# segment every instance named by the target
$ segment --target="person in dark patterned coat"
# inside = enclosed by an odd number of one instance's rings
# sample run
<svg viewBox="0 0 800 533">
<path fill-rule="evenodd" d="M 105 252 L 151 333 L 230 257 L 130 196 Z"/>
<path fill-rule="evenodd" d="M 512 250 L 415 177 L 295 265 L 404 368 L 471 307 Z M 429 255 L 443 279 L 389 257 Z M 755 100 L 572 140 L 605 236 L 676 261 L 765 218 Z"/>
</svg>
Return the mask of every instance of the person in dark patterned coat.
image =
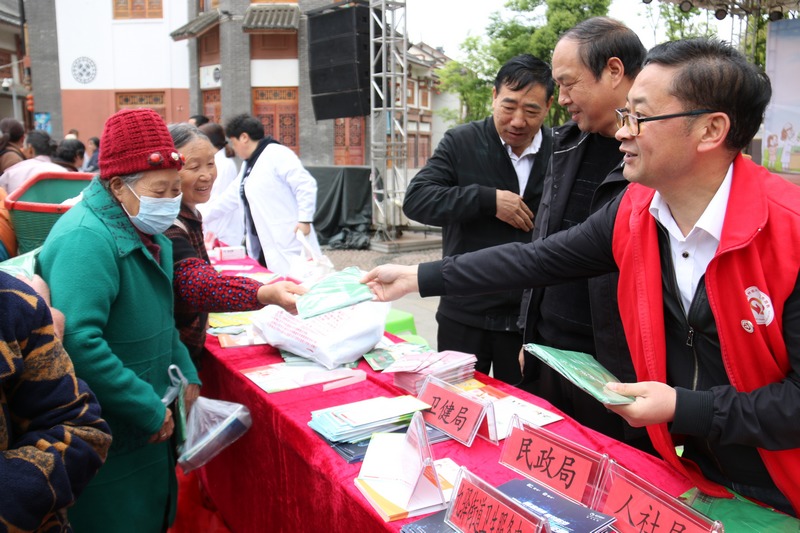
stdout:
<svg viewBox="0 0 800 533">
<path fill-rule="evenodd" d="M 72 363 L 55 332 L 48 304 L 29 285 L 5 273 L 0 273 L 0 415 L 0 530 L 16 531 L 59 532 L 69 531 L 66 508 L 71 505 L 105 460 L 111 442 L 110 427 L 101 417 L 99 404 L 87 385 L 75 376 Z"/>
<path fill-rule="evenodd" d="M 180 212 L 176 221 L 164 234 L 173 242 L 175 317 L 182 341 L 187 347 L 194 360 L 198 361 L 202 353 L 208 321 L 208 312 L 220 312 L 256 310 L 268 304 L 276 304 L 291 312 L 296 313 L 296 296 L 305 292 L 305 288 L 288 281 L 281 281 L 266 285 L 248 277 L 224 275 L 218 272 L 211 266 L 204 240 L 201 213 L 196 209 L 197 204 L 208 201 L 216 175 L 215 156 L 216 149 L 205 135 L 196 127 L 187 123 L 169 125 L 169 130 L 176 148 L 184 158 L 185 164 L 179 172 L 183 194 Z"/>
</svg>

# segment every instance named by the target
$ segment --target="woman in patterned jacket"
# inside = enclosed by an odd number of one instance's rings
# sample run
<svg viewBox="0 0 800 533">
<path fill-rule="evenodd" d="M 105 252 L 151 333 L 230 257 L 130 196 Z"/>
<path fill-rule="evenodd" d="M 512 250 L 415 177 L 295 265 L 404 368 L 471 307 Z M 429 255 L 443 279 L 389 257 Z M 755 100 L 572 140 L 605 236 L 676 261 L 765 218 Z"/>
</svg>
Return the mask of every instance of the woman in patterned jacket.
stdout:
<svg viewBox="0 0 800 533">
<path fill-rule="evenodd" d="M 169 130 L 176 148 L 186 161 L 179 173 L 181 179 L 182 199 L 180 211 L 174 225 L 164 233 L 173 243 L 175 307 L 176 324 L 179 329 L 183 343 L 187 346 L 194 360 L 198 361 L 202 353 L 208 321 L 208 312 L 222 312 L 255 310 L 269 304 L 276 304 L 290 312 L 296 313 L 296 295 L 304 293 L 306 289 L 287 280 L 265 285 L 248 277 L 224 275 L 217 272 L 210 264 L 204 241 L 201 215 L 196 206 L 209 200 L 216 175 L 215 156 L 216 150 L 206 135 L 193 125 L 186 123 L 169 125 Z"/>
</svg>

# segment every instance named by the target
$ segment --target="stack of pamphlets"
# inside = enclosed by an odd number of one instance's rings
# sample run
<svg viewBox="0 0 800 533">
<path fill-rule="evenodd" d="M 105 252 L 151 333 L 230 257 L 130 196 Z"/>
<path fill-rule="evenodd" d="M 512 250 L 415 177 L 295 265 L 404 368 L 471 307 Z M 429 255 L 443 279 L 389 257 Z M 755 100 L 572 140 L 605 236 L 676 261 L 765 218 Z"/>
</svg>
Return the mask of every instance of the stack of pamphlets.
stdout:
<svg viewBox="0 0 800 533">
<path fill-rule="evenodd" d="M 530 480 L 514 479 L 499 486 L 498 489 L 507 496 L 513 499 L 537 515 L 548 520 L 552 533 L 600 533 L 613 531 L 612 524 L 617 520 L 612 516 L 596 511 L 560 494 L 551 488 Z"/>
<path fill-rule="evenodd" d="M 494 411 L 494 417 L 498 441 L 506 438 L 510 430 L 512 419 L 515 414 L 525 420 L 538 426 L 543 426 L 564 419 L 559 415 L 502 391 L 490 385 L 465 391 L 465 394 L 492 403 Z"/>
<path fill-rule="evenodd" d="M 318 364 L 306 357 L 298 355 L 283 349 L 279 349 L 279 352 L 285 363 L 290 366 L 308 366 L 310 365 L 317 366 Z M 359 364 L 358 360 L 353 362 L 345 363 L 336 368 L 357 368 Z"/>
<path fill-rule="evenodd" d="M 431 375 L 449 383 L 459 383 L 473 378 L 475 364 L 477 360 L 475 355 L 455 351 L 447 350 L 442 352 L 408 353 L 385 369 L 383 373 L 394 372 L 394 385 L 412 393 L 417 396 L 427 375 Z"/>
<path fill-rule="evenodd" d="M 371 437 L 365 440 L 353 443 L 345 442 L 333 442 L 329 441 L 323 438 L 331 447 L 335 451 L 349 463 L 355 463 L 363 460 L 367 450 Z M 433 444 L 451 439 L 447 434 L 435 427 L 426 424 L 425 427 L 429 443 Z M 408 429 L 404 427 L 393 431 L 399 433 L 405 432 Z"/>
<path fill-rule="evenodd" d="M 515 479 L 499 486 L 498 489 L 507 496 L 513 499 L 538 516 L 547 519 L 552 533 L 600 533 L 614 531 L 612 525 L 616 519 L 611 516 L 594 510 L 561 495 L 545 486 L 529 480 Z M 401 527 L 401 533 L 439 533 L 456 532 L 445 521 L 446 509 Z"/>
<path fill-rule="evenodd" d="M 343 442 L 354 443 L 368 439 L 376 432 L 390 432 L 396 429 L 407 427 L 414 413 L 431 407 L 427 404 L 410 395 L 390 398 L 386 397 L 378 397 L 319 410 L 311 412 L 312 417 L 308 424 L 315 431 L 331 442 Z"/>
<path fill-rule="evenodd" d="M 431 351 L 431 348 L 427 345 L 405 342 L 395 343 L 391 341 L 384 336 L 374 348 L 368 352 L 364 354 L 364 358 L 374 371 L 381 371 L 388 367 L 398 359 L 402 358 L 406 353 L 426 353 Z"/>
<path fill-rule="evenodd" d="M 406 524 L 401 527 L 400 533 L 454 533 L 457 531 L 445 522 L 445 517 L 447 509 L 442 510 L 411 523 Z"/>
<path fill-rule="evenodd" d="M 313 362 L 304 365 L 284 363 L 278 363 L 242 370 L 242 373 L 267 393 L 276 393 L 319 384 L 354 378 L 359 378 L 363 380 L 364 375 L 363 371 L 347 368 L 328 369 Z"/>
</svg>

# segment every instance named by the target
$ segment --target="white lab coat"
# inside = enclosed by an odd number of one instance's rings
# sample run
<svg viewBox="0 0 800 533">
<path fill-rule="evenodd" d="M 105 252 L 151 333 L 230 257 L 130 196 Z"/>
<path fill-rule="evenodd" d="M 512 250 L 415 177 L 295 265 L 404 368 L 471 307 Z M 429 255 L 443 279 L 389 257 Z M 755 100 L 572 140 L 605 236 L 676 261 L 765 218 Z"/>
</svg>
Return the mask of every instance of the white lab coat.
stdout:
<svg viewBox="0 0 800 533">
<path fill-rule="evenodd" d="M 247 253 L 256 260 L 263 248 L 267 269 L 282 275 L 290 275 L 290 257 L 303 254 L 303 246 L 294 235 L 298 222 L 312 222 L 316 210 L 317 188 L 316 180 L 305 168 L 292 150 L 280 144 L 270 143 L 261 153 L 245 182 L 245 192 L 258 237 L 257 243 L 246 227 Z M 307 238 L 315 255 L 322 255 L 313 226 Z M 235 183 L 241 185 L 244 163 Z"/>
<path fill-rule="evenodd" d="M 197 208 L 203 216 L 204 231 L 212 233 L 222 242 L 231 246 L 237 246 L 242 244 L 244 236 L 244 207 L 239 196 L 239 186 L 236 182 L 239 171 L 236 166 L 234 159 L 226 157 L 224 148 L 216 153 L 214 157 L 217 170 L 217 177 L 213 185 L 209 201 L 202 204 L 197 204 Z M 230 188 L 229 193 L 225 193 Z"/>
</svg>

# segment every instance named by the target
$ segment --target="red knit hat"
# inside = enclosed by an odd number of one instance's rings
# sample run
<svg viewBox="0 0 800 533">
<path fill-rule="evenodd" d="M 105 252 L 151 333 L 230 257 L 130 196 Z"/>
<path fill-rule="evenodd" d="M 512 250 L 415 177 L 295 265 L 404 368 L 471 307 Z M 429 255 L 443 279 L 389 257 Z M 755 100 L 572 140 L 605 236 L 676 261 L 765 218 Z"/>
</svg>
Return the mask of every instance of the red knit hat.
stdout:
<svg viewBox="0 0 800 533">
<path fill-rule="evenodd" d="M 141 108 L 139 109 L 124 109 L 114 114 L 106 121 L 100 144 L 99 169 L 101 179 L 109 179 L 113 177 L 146 171 L 170 168 L 180 169 L 182 165 L 182 158 L 174 146 L 173 141 L 165 123 L 159 114 L 151 109 Z"/>
</svg>

